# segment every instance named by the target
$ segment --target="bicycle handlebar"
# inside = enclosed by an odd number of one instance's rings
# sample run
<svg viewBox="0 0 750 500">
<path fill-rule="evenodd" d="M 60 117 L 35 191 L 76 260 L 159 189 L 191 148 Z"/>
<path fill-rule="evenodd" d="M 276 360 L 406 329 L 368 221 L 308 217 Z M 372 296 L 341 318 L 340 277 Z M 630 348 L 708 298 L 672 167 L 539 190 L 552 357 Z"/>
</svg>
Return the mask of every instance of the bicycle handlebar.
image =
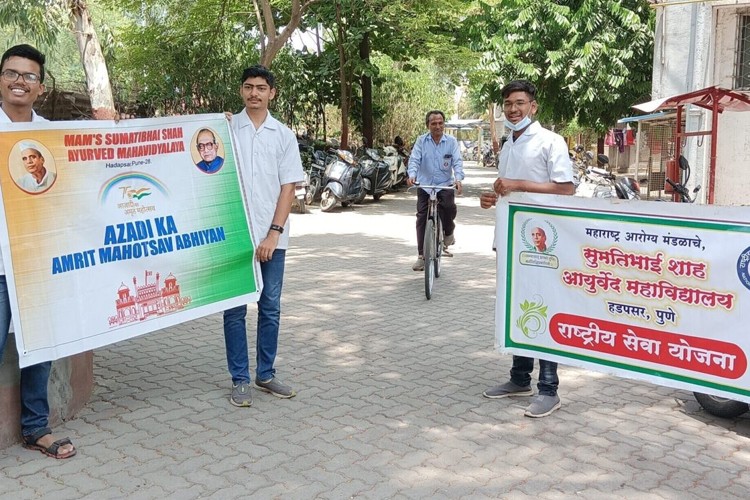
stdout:
<svg viewBox="0 0 750 500">
<path fill-rule="evenodd" d="M 416 183 L 413 184 L 413 185 L 407 188 L 407 192 L 408 191 L 419 188 L 426 189 L 449 189 L 456 190 L 455 184 L 445 185 L 423 185 Z"/>
</svg>

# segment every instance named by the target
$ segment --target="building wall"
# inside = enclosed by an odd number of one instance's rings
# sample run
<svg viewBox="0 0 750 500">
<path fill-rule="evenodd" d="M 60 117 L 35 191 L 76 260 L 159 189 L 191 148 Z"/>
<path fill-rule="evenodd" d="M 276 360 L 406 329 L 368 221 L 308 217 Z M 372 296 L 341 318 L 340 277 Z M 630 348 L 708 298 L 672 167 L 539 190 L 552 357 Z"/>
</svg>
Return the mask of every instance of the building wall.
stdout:
<svg viewBox="0 0 750 500">
<path fill-rule="evenodd" d="M 747 169 L 750 164 L 750 112 L 724 112 L 719 116 L 715 200 L 717 204 L 740 205 L 750 205 L 750 176 Z M 735 75 L 736 55 L 738 48 L 738 14 L 750 15 L 750 0 L 743 5 L 724 7 L 720 6 L 715 9 L 716 21 L 715 51 L 716 55 L 712 68 L 713 84 L 728 88 L 733 88 Z"/>
<path fill-rule="evenodd" d="M 750 12 L 750 0 L 727 0 L 717 2 L 674 5 L 663 3 L 656 7 L 655 45 L 652 98 L 656 99 L 716 85 L 733 89 L 737 46 L 737 13 Z M 714 191 L 715 203 L 733 205 L 750 203 L 750 177 L 746 173 L 750 152 L 750 112 L 740 113 L 725 112 L 719 117 L 715 182 Z M 706 201 L 710 158 L 710 137 L 702 138 L 689 138 L 683 142 L 683 152 L 693 168 L 693 175 L 689 186 L 702 185 L 701 199 Z M 694 107 L 688 110 L 686 125 L 688 131 L 711 130 L 711 113 Z"/>
</svg>

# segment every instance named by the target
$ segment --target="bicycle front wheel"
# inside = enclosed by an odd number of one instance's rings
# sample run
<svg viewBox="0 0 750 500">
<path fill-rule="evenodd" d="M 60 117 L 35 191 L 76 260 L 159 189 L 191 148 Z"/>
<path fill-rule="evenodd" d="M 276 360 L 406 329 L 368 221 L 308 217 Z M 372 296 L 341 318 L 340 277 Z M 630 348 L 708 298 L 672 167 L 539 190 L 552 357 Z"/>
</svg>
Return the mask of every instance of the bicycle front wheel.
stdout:
<svg viewBox="0 0 750 500">
<path fill-rule="evenodd" d="M 434 273 L 436 278 L 440 277 L 441 269 L 441 259 L 443 247 L 443 232 L 442 223 L 439 215 L 436 219 L 436 227 L 434 239 L 435 243 L 435 269 Z"/>
<path fill-rule="evenodd" d="M 435 275 L 435 258 L 436 254 L 435 239 L 435 221 L 429 218 L 426 223 L 423 245 L 423 254 L 425 265 L 424 269 L 425 283 L 425 293 L 427 300 L 431 299 Z"/>
</svg>

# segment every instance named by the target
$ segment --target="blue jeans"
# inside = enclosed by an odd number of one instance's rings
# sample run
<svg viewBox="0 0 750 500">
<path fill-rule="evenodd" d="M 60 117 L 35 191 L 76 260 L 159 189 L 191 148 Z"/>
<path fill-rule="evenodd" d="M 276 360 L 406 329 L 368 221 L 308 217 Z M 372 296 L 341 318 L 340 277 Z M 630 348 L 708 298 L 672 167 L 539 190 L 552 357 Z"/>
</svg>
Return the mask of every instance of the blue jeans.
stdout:
<svg viewBox="0 0 750 500">
<path fill-rule="evenodd" d="M 281 296 L 285 263 L 285 249 L 276 249 L 269 261 L 260 263 L 263 282 L 263 287 L 258 304 L 258 318 L 256 332 L 256 380 L 264 381 L 273 378 L 275 373 L 274 364 L 277 351 L 281 307 Z M 224 331 L 228 368 L 234 384 L 242 382 L 250 382 L 246 322 L 247 306 L 243 305 L 224 311 Z"/>
<path fill-rule="evenodd" d="M 559 380 L 557 374 L 557 363 L 539 359 L 539 374 L 537 387 L 539 395 L 547 395 L 552 396 L 556 395 L 559 384 Z M 510 371 L 511 382 L 519 386 L 526 387 L 530 386 L 531 380 L 531 373 L 534 367 L 534 358 L 523 357 L 513 355 L 513 365 Z"/>
<path fill-rule="evenodd" d="M 42 436 L 51 432 L 48 426 L 49 407 L 48 400 L 48 383 L 51 366 L 51 362 L 44 362 L 21 369 L 20 384 L 21 414 L 21 427 L 23 436 Z M 11 314 L 6 276 L 0 274 L 0 361 L 2 357 L 9 333 Z"/>
</svg>

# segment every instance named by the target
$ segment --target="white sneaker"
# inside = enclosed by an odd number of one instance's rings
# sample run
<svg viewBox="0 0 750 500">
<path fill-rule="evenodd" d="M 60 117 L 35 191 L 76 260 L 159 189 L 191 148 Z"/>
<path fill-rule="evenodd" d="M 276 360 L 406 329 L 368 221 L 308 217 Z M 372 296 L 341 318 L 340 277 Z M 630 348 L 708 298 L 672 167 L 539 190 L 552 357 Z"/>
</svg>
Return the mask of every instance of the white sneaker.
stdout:
<svg viewBox="0 0 750 500">
<path fill-rule="evenodd" d="M 452 245 L 455 244 L 455 238 L 453 234 L 449 235 L 445 235 L 443 243 L 444 247 L 447 247 Z"/>
<path fill-rule="evenodd" d="M 424 258 L 420 256 L 417 259 L 411 268 L 415 271 L 423 271 L 425 266 Z"/>
</svg>

